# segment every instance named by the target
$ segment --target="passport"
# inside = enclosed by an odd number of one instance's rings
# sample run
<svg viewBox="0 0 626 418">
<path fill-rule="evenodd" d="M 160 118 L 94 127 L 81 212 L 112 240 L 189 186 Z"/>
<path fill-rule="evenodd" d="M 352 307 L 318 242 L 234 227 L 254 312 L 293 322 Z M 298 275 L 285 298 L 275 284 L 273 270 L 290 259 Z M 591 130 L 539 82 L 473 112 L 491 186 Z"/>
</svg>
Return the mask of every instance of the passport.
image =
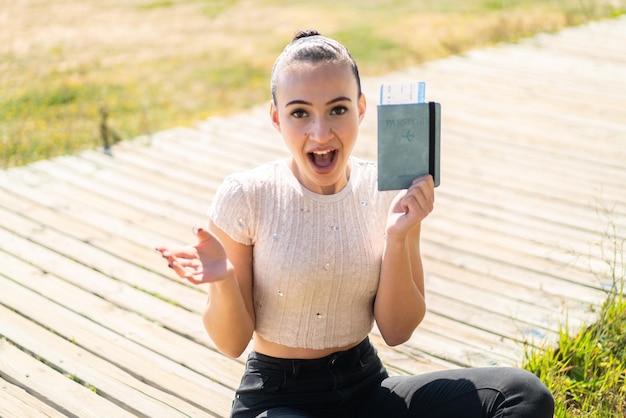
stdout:
<svg viewBox="0 0 626 418">
<path fill-rule="evenodd" d="M 441 104 L 436 102 L 424 102 L 425 83 L 384 84 L 381 87 L 380 103 L 377 109 L 378 127 L 378 190 L 399 190 L 408 188 L 414 179 L 425 174 L 432 174 L 436 188 L 440 183 L 440 146 Z"/>
</svg>

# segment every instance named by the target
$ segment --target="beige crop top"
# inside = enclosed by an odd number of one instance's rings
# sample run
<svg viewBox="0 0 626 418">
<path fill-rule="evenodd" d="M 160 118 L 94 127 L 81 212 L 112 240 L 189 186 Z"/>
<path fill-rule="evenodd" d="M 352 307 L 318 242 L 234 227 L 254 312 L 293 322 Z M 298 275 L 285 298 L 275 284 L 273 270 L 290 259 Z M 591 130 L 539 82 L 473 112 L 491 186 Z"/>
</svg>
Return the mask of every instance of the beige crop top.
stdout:
<svg viewBox="0 0 626 418">
<path fill-rule="evenodd" d="M 249 171 L 228 176 L 220 187 L 209 210 L 209 218 L 236 241 L 253 246 L 253 294 L 257 333 L 266 339 L 286 346 L 320 349 L 345 346 L 363 340 L 373 327 L 373 302 L 378 284 L 387 212 L 395 192 L 377 192 L 377 169 L 374 163 L 351 158 L 351 175 L 347 186 L 338 193 L 331 195 L 319 195 L 304 188 L 297 180 L 288 167 L 285 160 L 278 160 Z"/>
</svg>

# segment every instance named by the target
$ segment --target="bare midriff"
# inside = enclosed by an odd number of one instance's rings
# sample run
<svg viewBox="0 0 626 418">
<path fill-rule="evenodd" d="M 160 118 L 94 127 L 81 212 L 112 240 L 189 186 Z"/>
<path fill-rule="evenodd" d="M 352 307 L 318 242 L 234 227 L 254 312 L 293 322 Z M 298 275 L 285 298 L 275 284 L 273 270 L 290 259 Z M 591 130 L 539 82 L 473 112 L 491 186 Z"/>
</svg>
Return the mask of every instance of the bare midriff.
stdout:
<svg viewBox="0 0 626 418">
<path fill-rule="evenodd" d="M 255 351 L 268 356 L 287 359 L 313 359 L 325 357 L 334 353 L 348 350 L 354 347 L 360 343 L 359 341 L 347 346 L 341 347 L 334 347 L 323 349 L 313 349 L 297 347 L 291 347 L 272 342 L 265 339 L 257 334 L 254 334 L 253 347 Z"/>
</svg>

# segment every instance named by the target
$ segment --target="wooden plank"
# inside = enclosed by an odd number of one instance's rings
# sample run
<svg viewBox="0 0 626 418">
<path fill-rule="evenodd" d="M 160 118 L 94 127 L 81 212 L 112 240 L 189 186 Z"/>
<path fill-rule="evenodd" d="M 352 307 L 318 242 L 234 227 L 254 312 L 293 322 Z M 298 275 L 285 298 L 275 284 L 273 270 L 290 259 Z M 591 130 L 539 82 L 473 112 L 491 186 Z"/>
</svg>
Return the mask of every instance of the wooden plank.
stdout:
<svg viewBox="0 0 626 418">
<path fill-rule="evenodd" d="M 23 388 L 8 381 L 0 378 L 0 416 L 7 418 L 37 418 L 41 417 L 58 418 L 67 417 L 62 412 L 54 408 L 36 396 L 30 393 L 28 388 Z"/>
<path fill-rule="evenodd" d="M 57 192 L 54 186 L 48 185 L 45 192 L 30 189 L 22 190 L 20 198 L 0 188 L 1 205 L 8 211 L 36 223 L 39 219 L 46 219 L 46 222 L 62 233 L 101 249 L 120 258 L 150 270 L 155 266 L 157 271 L 165 275 L 170 275 L 164 265 L 155 265 L 155 246 L 166 242 L 170 244 L 183 244 L 183 241 L 173 241 L 172 236 L 187 232 L 190 240 L 193 236 L 189 226 L 174 225 L 165 220 L 150 219 L 139 212 L 112 212 L 93 205 L 92 195 L 75 191 L 70 198 L 65 198 L 62 192 Z M 16 209 L 28 203 L 28 212 L 21 212 Z M 164 234 L 163 230 L 170 231 L 172 235 Z M 16 216 L 7 213 L 7 217 Z M 13 190 L 19 189 L 14 185 Z"/>
<path fill-rule="evenodd" d="M 469 305 L 465 300 L 460 300 L 449 295 L 433 292 L 429 292 L 428 296 L 429 300 L 428 305 L 430 310 L 448 318 L 454 318 L 459 322 L 470 328 L 475 328 L 479 330 L 492 333 L 497 336 L 521 343 L 533 343 L 536 337 L 554 342 L 554 330 L 558 324 L 552 323 L 541 325 L 527 321 L 521 317 L 505 316 L 498 312 L 490 310 L 488 306 Z"/>
<path fill-rule="evenodd" d="M 0 187 L 10 191 L 17 195 L 25 195 L 32 198 L 40 193 L 40 199 L 47 199 L 51 201 L 50 205 L 57 205 L 58 199 L 54 199 L 54 194 L 42 193 L 40 188 L 45 188 L 63 183 L 68 187 L 64 195 L 60 193 L 61 207 L 72 205 L 72 196 L 77 195 L 80 199 L 82 192 L 89 191 L 86 196 L 96 195 L 94 199 L 86 197 L 88 203 L 91 199 L 106 203 L 99 210 L 104 211 L 108 208 L 122 208 L 125 214 L 131 214 L 131 219 L 139 219 L 143 216 L 148 216 L 166 222 L 174 221 L 183 226 L 205 218 L 204 213 L 196 207 L 193 211 L 170 204 L 157 204 L 130 193 L 101 184 L 77 175 L 73 175 L 65 170 L 61 171 L 68 176 L 64 180 L 49 176 L 33 166 L 29 166 L 28 170 L 24 168 L 8 170 L 0 173 Z M 67 199 L 63 205 L 63 198 Z"/>
<path fill-rule="evenodd" d="M 468 115 L 458 114 L 455 121 L 448 121 L 450 127 L 457 123 L 459 133 L 469 134 L 476 142 L 481 143 L 477 139 L 484 141 L 493 138 L 502 137 L 504 125 L 520 123 L 520 127 L 515 132 L 507 133 L 505 138 L 512 144 L 520 144 L 535 148 L 536 153 L 541 159 L 540 152 L 552 153 L 557 157 L 551 161 L 565 160 L 564 156 L 568 156 L 592 163 L 602 171 L 604 166 L 611 170 L 621 167 L 619 162 L 625 154 L 625 150 L 616 145 L 613 153 L 603 147 L 595 148 L 593 142 L 598 136 L 581 137 L 575 121 L 559 121 L 554 114 L 534 114 L 523 118 L 515 109 L 498 109 L 494 107 L 481 110 L 491 117 L 478 120 Z M 626 131 L 614 129 L 608 124 L 598 126 L 590 126 L 590 129 L 600 131 L 608 137 L 623 138 Z M 523 160 L 519 157 L 518 162 L 523 164 Z M 574 142 L 573 137 L 579 138 Z M 568 128 L 567 123 L 573 125 Z M 513 115 L 519 116 L 514 119 Z M 584 114 L 579 117 L 584 118 Z"/>
<path fill-rule="evenodd" d="M 607 225 L 593 208 L 586 208 L 579 206 L 569 205 L 569 210 L 565 210 L 566 205 L 550 200 L 538 199 L 529 194 L 511 190 L 482 190 L 474 184 L 464 184 L 450 179 L 450 186 L 457 188 L 456 194 L 461 198 L 464 191 L 468 196 L 473 194 L 482 199 L 485 205 L 491 205 L 503 213 L 509 211 L 529 218 L 530 222 L 545 222 L 574 229 L 583 229 L 587 234 L 596 235 L 596 241 L 600 239 Z M 433 216 L 434 220 L 445 219 L 447 215 L 442 213 L 439 217 Z M 443 207 L 441 212 L 454 209 Z M 502 233 L 500 238 L 506 239 L 506 234 Z M 554 241 L 558 242 L 561 237 L 555 237 Z M 534 243 L 525 243 L 529 248 Z M 620 218 L 616 216 L 615 222 L 619 222 Z M 464 228 L 471 228 L 470 224 Z M 589 266 L 582 266 L 583 270 Z M 520 197 L 523 201 L 519 202 Z"/>
<path fill-rule="evenodd" d="M 241 364 L 217 354 L 214 346 L 202 328 L 199 312 L 192 313 L 178 305 L 157 298 L 132 286 L 127 286 L 75 263 L 67 263 L 60 255 L 17 238 L 8 240 L 0 229 L 0 243 L 2 251 L 11 250 L 15 257 L 4 254 L 8 266 L 4 274 L 17 280 L 20 275 L 20 268 L 26 268 L 36 278 L 41 275 L 36 268 L 45 269 L 48 280 L 41 280 L 28 285 L 39 292 L 46 288 L 49 296 L 57 295 L 57 300 L 60 304 L 69 303 L 75 312 L 109 329 L 114 330 L 128 339 L 189 367 L 215 380 L 235 386 L 241 369 Z M 86 293 L 69 301 L 67 295 L 61 290 L 68 288 L 68 283 L 81 289 Z M 68 292 L 77 291 L 70 286 Z M 199 297 L 198 302 L 203 302 L 204 298 Z M 24 261 L 29 265 L 23 266 Z M 22 258 L 23 262 L 15 258 Z M 164 346 L 158 342 L 165 342 Z M 57 276 L 62 282 L 56 280 Z"/>
<path fill-rule="evenodd" d="M 424 258 L 424 263 L 427 268 L 426 281 L 430 284 L 431 280 L 435 282 L 442 280 L 441 286 L 445 286 L 448 281 L 466 283 L 476 289 L 499 293 L 500 297 L 508 299 L 513 303 L 520 302 L 539 305 L 557 313 L 572 312 L 577 317 L 588 317 L 591 306 L 604 299 L 606 295 L 605 291 L 569 282 L 565 282 L 557 277 L 551 277 L 539 272 L 523 274 L 519 274 L 519 268 L 503 262 L 497 263 L 488 260 L 482 263 L 483 269 L 474 269 L 470 266 L 462 267 L 455 263 L 433 258 L 429 256 Z M 449 253 L 439 251 L 444 255 Z"/>
<path fill-rule="evenodd" d="M 29 393 L 39 399 L 47 405 L 42 412 L 50 411 L 50 407 L 66 416 L 105 416 L 130 417 L 134 415 L 95 393 L 88 388 L 64 376 L 51 368 L 46 366 L 40 361 L 21 351 L 15 346 L 4 339 L 0 339 L 0 369 L 4 380 L 10 381 L 13 385 L 27 389 Z"/>
<path fill-rule="evenodd" d="M 196 287 L 191 287 L 172 277 L 165 277 L 153 274 L 141 267 L 128 261 L 122 260 L 116 256 L 95 247 L 88 242 L 82 241 L 57 230 L 50 226 L 42 226 L 34 221 L 29 220 L 20 215 L 11 213 L 0 208 L 0 212 L 5 219 L 11 221 L 12 233 L 16 235 L 28 236 L 43 246 L 55 251 L 62 250 L 66 258 L 86 266 L 116 280 L 124 282 L 141 289 L 145 292 L 160 296 L 164 300 L 168 300 L 170 295 L 175 295 L 178 304 L 190 310 L 198 311 L 202 305 L 202 295 Z M 155 262 L 163 264 L 157 253 L 153 249 L 150 253 Z"/>
<path fill-rule="evenodd" d="M 571 108 L 585 109 L 589 108 L 605 110 L 609 113 L 597 112 L 605 116 L 622 116 L 625 109 L 608 106 L 609 103 L 618 101 L 619 95 L 614 88 L 616 83 L 624 83 L 619 77 L 619 67 L 611 65 L 606 58 L 600 61 L 594 61 L 583 55 L 569 56 L 526 45 L 518 45 L 471 52 L 467 57 L 456 57 L 445 61 L 438 67 L 445 79 L 448 74 L 462 72 L 464 75 L 463 84 L 480 92 L 480 97 L 498 100 L 498 92 L 504 93 L 498 102 L 511 106 L 518 106 L 523 103 L 533 105 L 527 107 L 527 111 L 549 108 L 562 111 Z M 601 95 L 602 101 L 595 103 L 585 103 L 583 99 L 588 99 L 591 94 Z M 498 86 L 493 89 L 486 89 L 485 85 Z M 543 76 L 536 77 L 537 72 Z"/>
<path fill-rule="evenodd" d="M 475 131 L 476 135 L 491 137 L 502 136 L 505 124 L 519 124 L 519 128 L 515 131 L 507 134 L 507 139 L 513 142 L 535 147 L 562 151 L 560 155 L 568 155 L 583 160 L 588 159 L 601 166 L 606 163 L 610 166 L 619 167 L 619 162 L 624 156 L 626 152 L 622 145 L 616 145 L 613 153 L 602 147 L 594 147 L 593 140 L 599 134 L 590 134 L 587 138 L 581 137 L 578 121 L 570 117 L 568 121 L 554 113 L 525 113 L 516 108 L 493 105 L 489 106 L 485 105 L 475 106 L 484 108 L 475 110 L 489 115 L 491 117 L 478 119 L 462 113 L 462 109 L 453 109 L 449 104 L 449 112 L 457 111 L 454 123 L 458 124 L 459 128 L 471 133 Z M 590 122 L 587 126 L 590 131 L 600 131 L 604 136 L 617 138 L 624 137 L 624 130 L 615 128 L 608 123 L 597 122 L 597 126 Z M 572 137 L 579 138 L 577 142 L 573 142 Z M 582 114 L 577 118 L 586 118 Z M 452 119 L 448 121 L 449 125 L 453 123 Z"/>
<path fill-rule="evenodd" d="M 605 295 L 599 286 L 605 286 L 605 282 L 590 274 L 584 280 L 579 277 L 583 272 L 564 265 L 560 269 L 558 263 L 544 263 L 540 265 L 535 257 L 524 257 L 517 255 L 506 261 L 501 260 L 512 250 L 500 248 L 496 245 L 489 247 L 483 247 L 485 254 L 469 251 L 467 246 L 475 243 L 463 240 L 452 245 L 441 242 L 425 242 L 421 245 L 427 253 L 438 254 L 437 259 L 445 259 L 446 264 L 455 270 L 444 274 L 450 277 L 457 277 L 461 280 L 469 280 L 476 278 L 473 282 L 476 287 L 480 287 L 479 283 L 489 283 L 490 280 L 503 281 L 503 288 L 508 283 L 525 286 L 553 295 L 559 295 L 558 289 L 563 288 L 562 296 L 569 295 L 574 297 L 570 307 L 577 310 L 584 310 L 589 306 L 595 305 Z M 426 259 L 431 260 L 434 255 L 427 255 Z M 572 273 L 568 277 L 567 272 Z"/>
<path fill-rule="evenodd" d="M 432 371 L 448 369 L 456 365 L 437 356 L 433 356 L 421 350 L 416 350 L 410 354 L 404 347 L 390 347 L 385 344 L 379 332 L 375 329 L 369 336 L 372 343 L 377 350 L 381 360 L 391 374 L 396 375 L 413 375 Z"/>
<path fill-rule="evenodd" d="M 592 22 L 585 26 L 585 30 L 579 33 L 575 30 L 567 29 L 561 32 L 556 36 L 541 35 L 537 37 L 542 48 L 548 52 L 573 55 L 580 55 L 581 51 L 584 51 L 584 56 L 589 59 L 606 60 L 622 64 L 626 63 L 626 58 L 623 53 L 623 46 L 626 42 L 626 38 L 620 25 L 623 25 L 624 18 L 623 16 L 613 20 L 606 20 L 602 22 Z"/>
<path fill-rule="evenodd" d="M 559 186 L 557 192 L 562 189 L 575 191 L 574 184 L 565 181 L 570 176 L 579 181 L 598 186 L 609 187 L 608 191 L 616 191 L 626 180 L 626 176 L 618 158 L 611 154 L 604 163 L 598 164 L 595 154 L 575 156 L 568 152 L 577 144 L 586 142 L 585 137 L 570 141 L 567 151 L 561 150 L 556 146 L 548 144 L 547 138 L 542 144 L 530 145 L 514 141 L 509 136 L 503 137 L 501 133 L 495 134 L 481 128 L 480 132 L 468 131 L 467 123 L 462 129 L 448 126 L 447 132 L 451 142 L 448 147 L 450 151 L 447 155 L 454 160 L 454 166 L 448 168 L 457 169 L 456 164 L 461 164 L 460 170 L 465 170 L 468 162 L 477 169 L 488 170 L 509 176 L 514 175 L 523 175 L 523 180 L 534 181 L 546 185 L 545 177 L 562 181 L 553 183 Z M 613 147 L 611 142 L 597 137 L 592 139 L 599 146 Z M 463 154 L 455 153 L 454 149 L 463 149 Z M 536 131 L 540 136 L 541 127 L 536 127 Z M 539 193 L 548 192 L 543 190 L 535 190 Z M 482 160 L 482 166 L 475 165 Z M 568 158 L 563 158 L 566 151 Z M 611 137 L 620 138 L 616 134 Z M 614 198 L 621 198 L 619 194 Z M 577 190 L 581 193 L 585 190 Z"/>
<path fill-rule="evenodd" d="M 36 163 L 37 168 L 41 169 L 45 168 L 48 174 L 62 178 L 80 178 L 82 182 L 88 182 L 99 187 L 107 187 L 114 196 L 121 192 L 143 200 L 145 205 L 159 204 L 182 208 L 192 213 L 196 213 L 199 207 L 204 207 L 206 203 L 191 195 L 186 195 L 160 188 L 155 182 L 143 182 L 139 179 L 124 176 L 116 171 L 108 170 L 90 161 L 76 157 L 63 157 L 53 161 L 49 160 Z"/>
<path fill-rule="evenodd" d="M 195 224 L 194 219 L 186 215 L 178 216 L 175 210 L 171 210 L 171 218 L 139 210 L 122 201 L 116 200 L 93 191 L 73 186 L 64 182 L 48 178 L 45 182 L 46 186 L 42 191 L 36 187 L 30 187 L 6 177 L 0 171 L 0 205 L 16 213 L 21 213 L 34 220 L 43 220 L 52 225 L 60 225 L 64 223 L 71 223 L 65 230 L 84 240 L 89 240 L 92 234 L 111 236 L 117 235 L 125 237 L 142 246 L 152 248 L 157 243 L 172 243 L 184 244 L 184 242 L 175 238 L 187 231 L 191 237 L 190 224 Z M 129 229 L 143 231 L 138 235 L 128 235 Z M 196 219 L 206 221 L 199 212 Z M 37 177 L 46 176 L 41 173 L 36 173 Z"/>
<path fill-rule="evenodd" d="M 158 382 L 140 381 L 127 371 L 129 365 L 124 363 L 124 358 L 118 358 L 116 351 L 106 355 L 111 358 L 101 358 L 98 352 L 93 354 L 79 346 L 80 342 L 69 342 L 38 326 L 31 321 L 0 307 L 4 315 L 2 324 L 7 338 L 34 355 L 40 361 L 45 362 L 47 366 L 63 374 L 68 380 L 79 381 L 91 391 L 121 408 L 137 415 L 177 414 L 191 416 L 206 416 L 208 411 L 194 407 L 180 397 L 164 391 Z M 11 320 L 10 324 L 4 323 L 5 318 Z"/>
<path fill-rule="evenodd" d="M 466 326 L 463 322 L 451 317 L 447 311 L 432 308 L 429 294 L 427 294 L 427 315 L 411 338 L 410 342 L 406 346 L 412 351 L 417 349 L 426 351 L 443 358 L 449 358 L 451 362 L 466 367 L 502 365 L 518 365 L 523 348 L 521 344 L 509 339 L 504 338 L 494 332 Z M 436 337 L 440 343 L 429 348 L 423 346 L 422 334 L 429 333 Z"/>
<path fill-rule="evenodd" d="M 504 210 L 496 204 L 484 205 L 477 205 L 478 198 L 467 198 L 457 191 L 453 193 L 440 193 L 437 197 L 437 208 L 442 208 L 445 214 L 436 217 L 441 218 L 452 216 L 463 216 L 467 223 L 483 225 L 491 231 L 502 232 L 502 225 L 507 224 L 507 233 L 517 238 L 533 244 L 548 251 L 557 251 L 571 253 L 585 254 L 593 258 L 603 258 L 602 252 L 594 244 L 602 241 L 606 235 L 600 231 L 573 227 L 571 224 L 559 223 L 521 213 L 514 206 L 509 210 Z M 602 221 L 599 214 L 596 223 L 599 227 Z"/>
<path fill-rule="evenodd" d="M 123 153 L 119 153 L 113 158 L 103 153 L 94 151 L 82 153 L 78 156 L 80 160 L 84 160 L 84 164 L 92 164 L 100 169 L 106 177 L 111 177 L 113 172 L 116 177 L 131 178 L 141 183 L 152 184 L 159 188 L 178 193 L 182 196 L 209 196 L 214 193 L 224 176 L 222 172 L 215 172 L 213 162 L 204 160 L 205 164 L 210 163 L 212 170 L 203 170 L 202 175 L 191 175 L 189 166 L 182 163 L 171 153 L 161 161 L 158 157 L 149 155 L 147 151 L 140 148 L 139 152 L 128 151 Z"/>
<path fill-rule="evenodd" d="M 431 239 L 441 243 L 448 239 L 455 239 L 455 246 L 462 247 L 468 245 L 473 246 L 474 251 L 497 257 L 503 257 L 513 249 L 518 253 L 515 259 L 509 261 L 520 267 L 542 271 L 556 265 L 568 266 L 562 269 L 564 275 L 575 271 L 577 276 L 574 280 L 592 287 L 598 287 L 600 283 L 595 274 L 602 274 L 607 272 L 606 261 L 598 251 L 594 251 L 592 246 L 596 242 L 588 242 L 584 245 L 578 245 L 574 242 L 562 241 L 551 245 L 536 239 L 532 232 L 525 238 L 515 236 L 515 229 L 511 227 L 511 231 L 504 231 L 498 228 L 498 222 L 491 222 L 487 219 L 479 219 L 473 223 L 475 217 L 466 216 L 467 222 L 462 225 L 451 225 L 445 221 L 446 217 L 433 217 L 428 225 L 429 230 L 438 235 Z M 464 232 L 463 237 L 457 237 L 459 232 Z M 582 251 L 578 252 L 579 247 Z"/>
<path fill-rule="evenodd" d="M 450 272 L 442 271 L 447 277 L 471 281 L 476 287 L 487 286 L 492 279 L 496 282 L 511 283 L 524 286 L 554 295 L 559 295 L 559 290 L 563 289 L 561 295 L 564 299 L 571 299 L 570 305 L 576 310 L 584 311 L 586 310 L 593 311 L 592 307 L 597 305 L 599 301 L 604 300 L 605 293 L 597 288 L 589 287 L 580 282 L 578 286 L 569 286 L 568 282 L 577 282 L 577 272 L 569 270 L 571 275 L 563 277 L 566 266 L 561 268 L 557 265 L 544 269 L 533 269 L 533 260 L 529 259 L 527 264 L 522 262 L 518 265 L 511 262 L 512 258 L 508 261 L 503 261 L 497 253 L 489 255 L 477 254 L 467 250 L 467 246 L 463 245 L 453 247 L 443 244 L 436 244 L 427 241 L 423 245 L 425 251 L 429 254 L 438 254 L 434 260 L 432 255 L 428 255 L 424 261 L 428 263 L 440 260 L 445 260 L 445 264 L 450 266 Z M 439 266 L 435 271 L 441 271 L 443 267 Z M 603 285 L 598 279 L 598 285 Z M 520 258 L 516 256 L 515 261 Z"/>
<path fill-rule="evenodd" d="M 163 140 L 153 142 L 147 151 L 155 150 L 160 151 L 160 156 L 172 153 L 180 159 L 196 163 L 198 168 L 207 169 L 206 161 L 216 162 L 228 175 L 234 171 L 254 167 L 264 162 L 288 156 L 288 152 L 279 134 L 271 125 L 269 117 L 258 120 L 246 113 L 242 115 L 234 115 L 227 118 L 213 118 L 198 124 L 192 135 L 185 133 L 174 132 L 174 136 L 167 142 Z M 237 118 L 247 119 L 238 123 Z M 170 143 L 175 141 L 175 147 Z"/>
<path fill-rule="evenodd" d="M 122 335 L 92 322 L 64 307 L 78 302 L 85 294 L 51 277 L 42 275 L 35 270 L 29 271 L 27 265 L 22 265 L 22 279 L 34 283 L 39 290 L 48 297 L 57 298 L 58 304 L 9 280 L 3 280 L 4 293 L 0 296 L 2 305 L 7 305 L 29 319 L 45 327 L 40 333 L 22 333 L 16 325 L 17 319 L 3 325 L 3 331 L 10 339 L 28 347 L 36 345 L 34 349 L 29 349 L 69 375 L 76 376 L 95 388 L 100 393 L 136 413 L 152 416 L 168 411 L 196 416 L 207 414 L 222 416 L 228 412 L 232 398 L 232 389 L 226 388 L 178 363 L 165 358 L 129 340 Z M 71 341 L 80 349 L 72 351 L 65 341 Z M 111 310 L 107 315 L 116 315 L 115 310 Z M 54 339 L 54 334 L 61 336 L 61 340 Z"/>
</svg>

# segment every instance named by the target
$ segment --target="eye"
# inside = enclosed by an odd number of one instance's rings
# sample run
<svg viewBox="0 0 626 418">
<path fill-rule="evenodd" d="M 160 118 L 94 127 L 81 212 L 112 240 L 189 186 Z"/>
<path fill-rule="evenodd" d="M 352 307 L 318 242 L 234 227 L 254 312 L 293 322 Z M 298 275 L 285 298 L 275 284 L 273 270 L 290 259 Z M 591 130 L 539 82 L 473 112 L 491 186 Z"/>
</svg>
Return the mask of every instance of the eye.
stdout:
<svg viewBox="0 0 626 418">
<path fill-rule="evenodd" d="M 305 110 L 301 109 L 297 109 L 293 111 L 292 110 L 291 114 L 294 118 L 299 119 L 308 116 L 308 114 Z"/>
<path fill-rule="evenodd" d="M 331 115 L 342 115 L 348 112 L 348 108 L 345 106 L 337 106 L 331 109 Z"/>
</svg>

